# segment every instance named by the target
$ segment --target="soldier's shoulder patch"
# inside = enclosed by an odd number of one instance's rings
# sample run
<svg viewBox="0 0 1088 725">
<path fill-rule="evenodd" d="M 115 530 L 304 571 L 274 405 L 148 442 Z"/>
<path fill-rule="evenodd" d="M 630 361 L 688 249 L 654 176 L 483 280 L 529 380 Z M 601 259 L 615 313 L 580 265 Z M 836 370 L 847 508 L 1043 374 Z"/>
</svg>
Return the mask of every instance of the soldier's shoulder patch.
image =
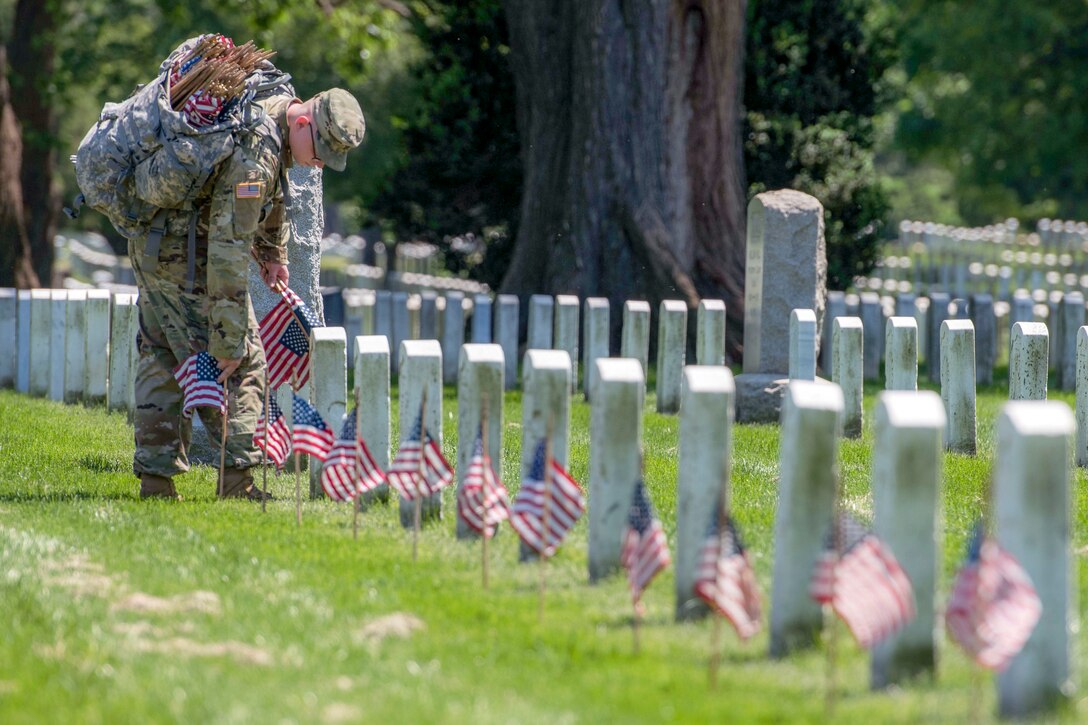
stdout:
<svg viewBox="0 0 1088 725">
<path fill-rule="evenodd" d="M 263 182 L 257 181 L 247 181 L 236 184 L 235 189 L 235 197 L 239 199 L 261 199 L 263 190 Z"/>
</svg>

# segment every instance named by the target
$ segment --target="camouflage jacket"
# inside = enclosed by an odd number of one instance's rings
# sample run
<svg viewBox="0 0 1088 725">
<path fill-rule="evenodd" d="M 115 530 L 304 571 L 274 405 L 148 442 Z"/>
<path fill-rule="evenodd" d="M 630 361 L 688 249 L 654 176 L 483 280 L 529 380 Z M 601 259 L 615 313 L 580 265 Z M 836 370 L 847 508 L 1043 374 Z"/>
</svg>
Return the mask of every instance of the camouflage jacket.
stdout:
<svg viewBox="0 0 1088 725">
<path fill-rule="evenodd" d="M 222 163 L 197 204 L 199 216 L 196 236 L 207 241 L 207 276 L 209 352 L 214 356 L 234 359 L 242 355 L 248 323 L 248 270 L 252 246 L 258 260 L 286 263 L 291 227 L 286 217 L 281 176 L 289 161 L 283 140 L 286 136 L 286 108 L 294 99 L 287 95 L 278 95 L 260 102 L 267 114 L 253 131 L 239 138 L 232 156 Z M 187 226 L 187 215 L 180 214 L 168 224 L 171 233 L 185 234 L 176 225 Z"/>
</svg>

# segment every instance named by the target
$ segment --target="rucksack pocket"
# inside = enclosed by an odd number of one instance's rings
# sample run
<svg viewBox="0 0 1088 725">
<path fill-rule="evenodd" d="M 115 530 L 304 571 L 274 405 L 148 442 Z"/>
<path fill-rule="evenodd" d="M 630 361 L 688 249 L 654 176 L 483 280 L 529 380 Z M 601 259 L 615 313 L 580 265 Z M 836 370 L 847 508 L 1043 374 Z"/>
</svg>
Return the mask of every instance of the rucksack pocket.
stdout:
<svg viewBox="0 0 1088 725">
<path fill-rule="evenodd" d="M 224 130 L 213 134 L 181 135 L 165 141 L 161 148 L 136 166 L 134 178 L 136 193 L 142 200 L 158 207 L 172 209 L 187 209 L 215 172 L 218 164 L 230 156 L 234 146 L 233 136 L 230 130 Z"/>
</svg>

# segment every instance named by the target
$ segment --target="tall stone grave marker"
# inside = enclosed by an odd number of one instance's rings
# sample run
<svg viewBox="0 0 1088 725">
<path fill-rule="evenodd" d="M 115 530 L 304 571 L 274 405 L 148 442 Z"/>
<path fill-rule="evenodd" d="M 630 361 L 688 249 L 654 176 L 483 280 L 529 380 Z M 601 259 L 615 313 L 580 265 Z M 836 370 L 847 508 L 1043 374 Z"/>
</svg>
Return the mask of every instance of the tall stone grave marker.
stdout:
<svg viewBox="0 0 1088 725">
<path fill-rule="evenodd" d="M 50 360 L 48 395 L 51 400 L 58 401 L 64 401 L 66 360 L 66 340 L 68 328 L 67 318 L 68 306 L 68 291 L 53 289 L 51 293 L 50 307 L 51 311 Z"/>
<path fill-rule="evenodd" d="M 659 413 L 673 414 L 679 411 L 681 393 L 682 371 L 685 364 L 687 344 L 687 304 L 679 300 L 663 300 L 659 308 L 656 383 L 656 408 Z"/>
<path fill-rule="evenodd" d="M 1045 324 L 1036 322 L 1018 322 L 1013 324 L 1010 345 L 1009 380 L 1009 400 L 1045 400 L 1047 396 L 1048 358 L 1048 332 Z"/>
<path fill-rule="evenodd" d="M 889 390 L 917 390 L 917 376 L 918 364 L 917 343 L 918 333 L 916 319 L 912 316 L 894 316 L 887 319 L 885 337 L 885 387 Z"/>
<path fill-rule="evenodd" d="M 773 422 L 777 419 L 789 363 L 789 314 L 794 309 L 811 309 L 822 322 L 825 308 L 827 271 L 822 206 L 815 198 L 795 190 L 780 190 L 757 195 L 748 205 L 747 246 L 743 374 L 736 379 L 736 411 L 738 420 L 749 422 Z"/>
<path fill-rule="evenodd" d="M 590 401 L 597 374 L 596 360 L 610 356 L 610 304 L 608 298 L 587 298 L 584 303 L 584 340 L 583 349 L 584 353 L 583 386 L 585 399 Z"/>
<path fill-rule="evenodd" d="M 87 402 L 93 404 L 103 403 L 107 400 L 109 356 L 109 320 L 111 295 L 108 290 L 91 289 L 87 291 L 87 297 L 85 321 L 85 365 L 84 398 Z"/>
<path fill-rule="evenodd" d="M 812 381 L 816 379 L 817 327 L 815 313 L 808 309 L 794 309 L 790 314 L 789 340 L 790 344 L 789 353 L 788 376 L 789 380 L 807 380 Z"/>
<path fill-rule="evenodd" d="M 572 394 L 576 388 L 578 379 L 579 343 L 579 325 L 580 301 L 578 297 L 573 295 L 556 295 L 554 299 L 554 315 L 553 348 L 567 351 L 572 363 Z"/>
<path fill-rule="evenodd" d="M 499 295 L 497 299 L 494 314 L 494 323 L 493 340 L 502 347 L 505 363 L 504 381 L 505 389 L 510 390 L 516 388 L 518 383 L 519 333 L 519 298 L 515 295 Z"/>
<path fill-rule="evenodd" d="M 441 346 L 443 363 L 442 376 L 442 381 L 448 384 L 457 382 L 458 366 L 460 351 L 465 339 L 465 327 L 463 303 L 464 297 L 463 292 L 451 291 L 446 294 Z"/>
<path fill-rule="evenodd" d="M 699 304 L 697 315 L 696 364 L 701 365 L 725 365 L 726 306 L 723 300 L 702 299 Z"/>
<path fill-rule="evenodd" d="M 530 298 L 527 337 L 527 349 L 551 349 L 553 345 L 553 315 L 554 299 L 549 295 L 532 295 Z"/>
<path fill-rule="evenodd" d="M 334 437 L 339 434 L 342 420 L 347 408 L 346 342 L 346 330 L 342 327 L 320 327 L 312 329 L 311 369 L 310 392 L 313 406 L 333 432 Z M 316 499 L 324 495 L 320 480 L 321 466 L 316 461 L 310 467 L 310 497 Z"/>
<path fill-rule="evenodd" d="M 425 390 L 427 404 L 423 410 L 423 418 L 427 433 L 435 440 L 440 449 L 442 445 L 443 402 L 442 397 L 443 358 L 441 346 L 435 340 L 406 340 L 400 344 L 400 366 L 401 372 L 399 384 L 400 430 L 401 441 L 409 434 L 420 412 Z M 421 510 L 422 520 L 442 518 L 442 491 L 423 499 Z M 400 499 L 400 522 L 406 528 L 413 528 L 415 503 Z"/>
<path fill-rule="evenodd" d="M 648 364 L 651 310 L 648 302 L 627 300 L 624 305 L 623 322 L 622 328 L 620 356 L 624 358 L 633 358 L 638 360 L 643 367 L 644 372 L 648 371 Z"/>
<path fill-rule="evenodd" d="M 505 362 L 502 347 L 496 344 L 466 344 L 461 348 L 458 381 L 458 416 L 457 489 L 459 493 L 464 484 L 474 452 L 477 438 L 480 434 L 484 409 L 487 413 L 487 449 L 484 453 L 489 456 L 496 476 L 502 481 L 502 451 L 504 372 Z M 458 511 L 456 529 L 458 538 L 477 538 L 478 534 L 465 522 Z"/>
<path fill-rule="evenodd" d="M 15 382 L 15 389 L 24 394 L 30 392 L 31 364 L 31 349 L 32 345 L 31 330 L 32 294 L 30 290 L 19 290 L 17 297 L 18 316 L 17 331 L 17 338 L 18 352 L 16 361 Z"/>
<path fill-rule="evenodd" d="M 357 434 L 366 444 L 375 462 L 383 471 L 388 469 L 390 461 L 390 352 L 388 337 L 382 335 L 358 336 L 355 341 L 355 393 L 357 397 L 356 418 Z M 363 497 L 365 502 L 375 498 L 388 500 L 388 484 L 383 483 Z"/>
<path fill-rule="evenodd" d="M 946 443 L 949 450 L 974 456 L 976 449 L 976 430 L 975 349 L 974 329 L 970 320 L 947 320 L 942 324 L 941 337 L 942 356 L 941 361 L 941 398 L 945 405 L 947 418 Z"/>
<path fill-rule="evenodd" d="M 18 350 L 18 300 L 17 291 L 12 288 L 0 288 L 0 341 L 4 348 L 0 353 L 0 388 L 14 387 L 16 375 Z"/>
<path fill-rule="evenodd" d="M 832 366 L 832 381 L 841 387 L 844 400 L 844 416 L 843 435 L 848 438 L 858 438 L 862 436 L 863 420 L 864 386 L 863 375 L 864 353 L 864 333 L 861 318 L 852 316 L 836 317 L 833 324 L 832 346 L 833 351 Z"/>
</svg>

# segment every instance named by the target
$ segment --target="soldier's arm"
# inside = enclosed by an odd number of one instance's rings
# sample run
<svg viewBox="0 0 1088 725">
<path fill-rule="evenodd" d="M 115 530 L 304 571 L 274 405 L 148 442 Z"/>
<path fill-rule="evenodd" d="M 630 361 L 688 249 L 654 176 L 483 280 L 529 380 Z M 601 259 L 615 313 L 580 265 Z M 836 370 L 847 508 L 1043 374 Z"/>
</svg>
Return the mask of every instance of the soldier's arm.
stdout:
<svg viewBox="0 0 1088 725">
<path fill-rule="evenodd" d="M 207 289 L 210 303 L 209 316 L 209 353 L 217 358 L 236 359 L 243 355 L 244 339 L 248 325 L 247 282 L 250 251 L 259 226 L 262 209 L 272 196 L 275 181 L 274 170 L 260 163 L 249 148 L 239 146 L 219 174 L 211 200 L 208 240 Z"/>
</svg>

